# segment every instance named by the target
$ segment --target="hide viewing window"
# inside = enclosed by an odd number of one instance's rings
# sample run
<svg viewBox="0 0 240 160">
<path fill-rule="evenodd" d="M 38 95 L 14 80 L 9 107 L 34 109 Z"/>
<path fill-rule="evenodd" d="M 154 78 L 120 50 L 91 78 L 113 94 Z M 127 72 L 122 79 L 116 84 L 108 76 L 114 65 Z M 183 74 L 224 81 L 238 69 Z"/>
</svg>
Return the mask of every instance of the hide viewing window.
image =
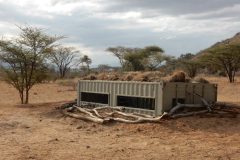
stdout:
<svg viewBox="0 0 240 160">
<path fill-rule="evenodd" d="M 108 94 L 95 93 L 81 92 L 81 101 L 96 103 L 105 104 L 109 104 L 108 100 L 109 98 L 108 99 Z"/>
<path fill-rule="evenodd" d="M 117 96 L 117 106 L 121 106 L 128 107 L 144 109 L 154 110 L 155 108 L 155 100 L 152 98 L 145 98 L 137 97 L 121 96 Z"/>
</svg>

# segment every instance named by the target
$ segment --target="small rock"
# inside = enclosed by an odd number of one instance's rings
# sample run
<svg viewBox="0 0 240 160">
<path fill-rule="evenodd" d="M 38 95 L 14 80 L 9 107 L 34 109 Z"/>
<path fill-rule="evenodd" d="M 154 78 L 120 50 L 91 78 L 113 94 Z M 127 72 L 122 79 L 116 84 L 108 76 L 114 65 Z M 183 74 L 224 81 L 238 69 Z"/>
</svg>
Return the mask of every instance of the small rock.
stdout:
<svg viewBox="0 0 240 160">
<path fill-rule="evenodd" d="M 34 156 L 30 156 L 27 158 L 31 159 L 35 159 L 35 157 Z"/>
<path fill-rule="evenodd" d="M 137 132 L 141 132 L 142 130 L 143 129 L 137 128 Z"/>
<path fill-rule="evenodd" d="M 82 129 L 82 126 L 79 126 L 75 129 Z"/>
<path fill-rule="evenodd" d="M 86 146 L 86 148 L 90 148 L 90 146 Z"/>
<path fill-rule="evenodd" d="M 60 140 L 57 138 L 54 139 L 50 140 L 49 139 L 48 143 L 58 141 Z"/>
<path fill-rule="evenodd" d="M 116 134 L 116 137 L 120 137 L 120 135 L 118 134 Z"/>
</svg>

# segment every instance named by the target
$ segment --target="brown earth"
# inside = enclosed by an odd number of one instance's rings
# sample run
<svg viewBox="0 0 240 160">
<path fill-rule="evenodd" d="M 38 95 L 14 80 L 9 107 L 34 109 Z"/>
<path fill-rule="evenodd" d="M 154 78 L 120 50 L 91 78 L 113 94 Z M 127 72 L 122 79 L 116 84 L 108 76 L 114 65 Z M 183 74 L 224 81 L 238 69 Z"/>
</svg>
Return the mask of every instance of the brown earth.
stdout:
<svg viewBox="0 0 240 160">
<path fill-rule="evenodd" d="M 60 83 L 50 83 L 37 85 L 31 92 L 31 105 L 17 105 L 19 101 L 17 93 L 12 87 L 1 81 L 0 83 L 0 159 L 5 160 L 16 160 L 35 159 L 39 160 L 70 159 L 148 159 L 231 159 L 240 160 L 240 115 L 236 118 L 201 116 L 183 118 L 172 120 L 164 120 L 160 123 L 156 124 L 125 124 L 115 123 L 107 125 L 100 125 L 73 119 L 63 116 L 55 108 L 65 102 L 76 98 L 76 93 L 70 85 L 59 86 Z M 227 83 L 226 79 L 222 78 L 208 77 L 208 80 L 219 84 L 219 95 L 218 100 L 240 104 L 240 83 L 232 84 Z"/>
</svg>

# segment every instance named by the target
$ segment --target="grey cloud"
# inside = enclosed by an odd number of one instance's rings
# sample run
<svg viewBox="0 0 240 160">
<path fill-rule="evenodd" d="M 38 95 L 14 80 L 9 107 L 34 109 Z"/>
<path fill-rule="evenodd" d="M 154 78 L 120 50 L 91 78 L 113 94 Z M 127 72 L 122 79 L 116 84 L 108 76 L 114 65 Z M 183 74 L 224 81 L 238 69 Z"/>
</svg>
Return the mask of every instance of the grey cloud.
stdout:
<svg viewBox="0 0 240 160">
<path fill-rule="evenodd" d="M 213 11 L 234 6 L 239 3 L 239 0 L 210 0 L 206 1 L 200 0 L 173 0 L 169 1 L 159 0 L 123 0 L 119 1 L 107 0 L 94 0 L 94 2 L 101 4 L 102 8 L 97 12 L 90 14 L 90 12 L 85 12 L 80 8 L 72 12 L 71 16 L 46 13 L 54 17 L 51 19 L 31 15 L 27 15 L 23 12 L 29 6 L 19 7 L 3 2 L 0 6 L 0 22 L 9 22 L 13 24 L 19 24 L 26 23 L 32 25 L 40 24 L 49 29 L 46 31 L 52 34 L 64 35 L 69 37 L 62 42 L 64 43 L 84 45 L 86 47 L 91 49 L 91 55 L 93 59 L 94 65 L 105 63 L 116 65 L 117 61 L 115 58 L 105 51 L 107 47 L 120 45 L 132 47 L 143 47 L 147 45 L 158 45 L 164 48 L 167 54 L 178 55 L 182 53 L 191 52 L 195 53 L 213 44 L 217 41 L 230 37 L 239 31 L 240 24 L 219 33 L 214 30 L 204 32 L 192 31 L 191 34 L 185 33 L 183 34 L 176 31 L 163 30 L 157 33 L 155 30 L 158 26 L 154 27 L 150 25 L 141 24 L 139 27 L 137 23 L 132 23 L 127 19 L 107 18 L 95 15 L 97 15 L 102 13 L 110 15 L 117 12 L 136 11 L 143 13 L 144 18 L 150 19 L 154 17 L 169 15 L 176 17 L 181 21 L 181 15 L 187 20 L 201 23 L 204 20 L 217 18 L 218 17 L 229 17 L 229 21 L 223 20 L 219 20 L 219 24 L 238 22 L 239 20 L 239 11 L 235 10 L 235 11 L 228 10 L 216 13 Z M 60 3 L 73 3 L 78 0 L 65 0 Z M 124 29 L 120 29 L 115 26 L 127 25 Z M 8 28 L 8 26 L 2 31 L 0 27 L 0 34 L 3 34 Z M 52 6 L 56 5 L 60 1 L 52 1 Z"/>
<path fill-rule="evenodd" d="M 240 19 L 240 7 L 239 5 L 239 10 L 231 10 L 219 12 L 212 12 L 205 14 L 194 15 L 186 16 L 186 18 L 196 20 L 216 19 L 216 20 L 220 19 L 227 21 L 236 21 L 233 19 Z"/>
<path fill-rule="evenodd" d="M 177 16 L 189 14 L 197 14 L 215 11 L 220 10 L 226 8 L 234 7 L 236 5 L 240 5 L 240 1 L 238 0 L 92 0 L 91 2 L 99 4 L 103 7 L 103 12 L 107 12 L 111 14 L 113 12 L 139 11 L 145 14 L 143 16 L 149 17 L 150 16 L 168 15 L 172 15 Z M 52 0 L 52 4 L 55 5 L 61 3 L 65 4 L 69 3 L 84 2 L 81 0 L 64 0 L 60 1 L 56 0 Z"/>
<path fill-rule="evenodd" d="M 102 12 L 109 13 L 109 14 L 114 13 L 134 11 L 142 13 L 142 18 L 149 18 L 167 15 L 176 16 L 191 15 L 186 17 L 192 19 L 212 19 L 217 18 L 215 19 L 224 18 L 240 18 L 240 8 L 238 12 L 237 10 L 231 11 L 231 8 L 237 5 L 240 5 L 240 0 L 93 0 L 88 2 L 90 2 L 101 4 L 102 8 Z M 52 0 L 53 5 L 61 3 L 65 4 L 69 3 L 84 2 L 81 0 L 64 0 L 60 1 L 56 0 Z M 218 13 L 217 11 L 221 10 L 226 8 L 230 8 L 230 10 L 225 11 Z M 200 15 L 203 13 L 208 13 L 210 14 Z"/>
<path fill-rule="evenodd" d="M 114 11 L 141 10 L 141 11 L 148 10 L 153 11 L 153 10 L 163 14 L 180 15 L 186 14 L 201 13 L 217 10 L 228 7 L 231 7 L 235 5 L 240 4 L 240 0 L 187 0 L 146 0 L 122 0 L 120 1 L 111 1 L 109 4 L 111 5 L 106 6 L 106 10 L 110 11 Z M 106 4 L 110 0 L 105 0 Z"/>
</svg>

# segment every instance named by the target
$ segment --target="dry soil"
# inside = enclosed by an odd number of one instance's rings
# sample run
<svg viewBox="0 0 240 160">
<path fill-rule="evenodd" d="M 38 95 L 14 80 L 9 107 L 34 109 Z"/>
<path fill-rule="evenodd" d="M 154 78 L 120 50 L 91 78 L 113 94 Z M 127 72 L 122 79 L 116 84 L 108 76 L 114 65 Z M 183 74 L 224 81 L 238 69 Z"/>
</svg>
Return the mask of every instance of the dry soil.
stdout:
<svg viewBox="0 0 240 160">
<path fill-rule="evenodd" d="M 172 120 L 164 120 L 160 123 L 156 124 L 126 124 L 114 123 L 107 125 L 100 125 L 65 117 L 58 112 L 55 108 L 66 102 L 75 98 L 76 93 L 71 86 L 61 86 L 57 83 L 40 84 L 33 88 L 31 92 L 31 105 L 18 105 L 19 101 L 17 93 L 12 87 L 3 82 L 0 82 L 0 160 L 24 160 L 28 159 L 45 160 L 73 160 L 78 159 L 82 160 L 95 159 L 147 159 L 151 160 L 178 159 L 225 159 L 240 160 L 240 115 L 236 118 L 201 116 L 191 117 Z M 209 80 L 219 84 L 219 100 L 236 103 L 240 103 L 240 83 L 228 84 L 225 79 L 210 77 Z"/>
</svg>

